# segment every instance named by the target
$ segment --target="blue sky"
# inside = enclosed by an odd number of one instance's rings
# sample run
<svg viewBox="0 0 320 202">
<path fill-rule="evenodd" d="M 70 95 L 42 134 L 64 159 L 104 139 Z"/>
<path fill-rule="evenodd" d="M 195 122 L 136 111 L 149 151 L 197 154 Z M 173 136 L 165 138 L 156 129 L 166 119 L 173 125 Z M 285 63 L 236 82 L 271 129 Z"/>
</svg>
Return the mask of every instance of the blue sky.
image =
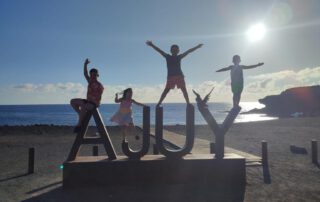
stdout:
<svg viewBox="0 0 320 202">
<path fill-rule="evenodd" d="M 216 85 L 215 96 L 217 101 L 230 101 L 229 73 L 215 73 L 216 69 L 230 65 L 232 56 L 237 53 L 242 57 L 242 64 L 255 64 L 259 62 L 265 62 L 264 66 L 245 72 L 246 87 L 243 96 L 243 101 L 254 101 L 270 93 L 278 93 L 288 87 L 319 84 L 320 68 L 320 39 L 320 0 L 261 1 L 249 0 L 218 1 L 164 0 L 160 1 L 146 0 L 125 1 L 117 0 L 90 0 L 56 1 L 44 0 L 0 0 L 0 57 L 1 63 L 0 86 L 0 104 L 28 104 L 67 103 L 70 98 L 77 96 L 85 96 L 86 84 L 82 74 L 83 60 L 88 57 L 92 62 L 89 67 L 97 67 L 100 72 L 100 79 L 106 87 L 102 103 L 112 103 L 114 93 L 129 86 L 134 87 L 134 96 L 139 100 L 146 102 L 157 102 L 166 79 L 166 61 L 157 53 L 145 44 L 145 40 L 151 40 L 167 53 L 171 44 L 178 44 L 182 52 L 200 43 L 205 45 L 182 60 L 182 65 L 190 95 L 192 87 L 203 92 Z M 254 43 L 250 42 L 245 34 L 249 27 L 258 22 L 264 23 L 268 31 L 263 39 Z M 168 97 L 167 102 L 179 102 L 184 100 L 179 91 L 172 91 Z"/>
</svg>

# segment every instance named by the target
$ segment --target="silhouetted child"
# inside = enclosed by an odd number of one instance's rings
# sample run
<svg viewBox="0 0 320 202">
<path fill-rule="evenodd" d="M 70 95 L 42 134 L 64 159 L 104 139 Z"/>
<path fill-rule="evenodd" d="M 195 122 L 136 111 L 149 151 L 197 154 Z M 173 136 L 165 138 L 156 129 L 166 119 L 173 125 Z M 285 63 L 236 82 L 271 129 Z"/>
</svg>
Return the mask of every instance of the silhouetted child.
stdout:
<svg viewBox="0 0 320 202">
<path fill-rule="evenodd" d="M 216 71 L 216 72 L 220 72 L 230 70 L 231 82 L 231 87 L 233 95 L 233 107 L 239 107 L 239 103 L 240 101 L 241 95 L 243 88 L 243 69 L 249 69 L 257 67 L 262 65 L 265 63 L 259 63 L 255 65 L 248 66 L 242 65 L 240 65 L 241 60 L 239 55 L 234 55 L 233 57 L 233 61 L 234 65 L 231 65 L 228 67 L 223 68 Z"/>
<path fill-rule="evenodd" d="M 127 88 L 121 93 L 123 94 L 122 98 L 118 98 L 118 92 L 115 96 L 115 102 L 120 104 L 119 110 L 112 116 L 111 121 L 118 123 L 121 128 L 123 140 L 125 142 L 128 131 L 128 127 L 133 128 L 134 126 L 132 115 L 132 103 L 143 107 L 147 105 L 145 105 L 138 102 L 133 99 L 132 98 L 133 92 L 131 88 Z M 140 137 L 136 136 L 136 140 Z"/>
<path fill-rule="evenodd" d="M 74 129 L 74 132 L 79 132 L 81 129 L 81 125 L 84 118 L 87 112 L 96 108 L 99 107 L 101 99 L 102 94 L 104 89 L 103 85 L 97 80 L 99 76 L 98 70 L 94 68 L 93 67 L 90 71 L 90 76 L 88 73 L 87 65 L 91 62 L 87 58 L 84 63 L 84 75 L 88 83 L 87 92 L 87 97 L 86 99 L 76 98 L 71 100 L 70 103 L 71 105 L 74 109 L 79 115 L 79 117 L 77 125 Z"/>
<path fill-rule="evenodd" d="M 160 106 L 170 89 L 174 89 L 176 85 L 181 91 L 182 91 L 185 99 L 188 104 L 189 104 L 189 99 L 187 91 L 183 73 L 181 69 L 181 59 L 188 55 L 190 53 L 201 47 L 204 44 L 200 44 L 193 48 L 192 48 L 181 54 L 179 54 L 179 46 L 177 45 L 172 45 L 171 48 L 171 55 L 166 53 L 152 43 L 152 41 L 147 41 L 146 44 L 154 49 L 158 52 L 164 57 L 165 57 L 167 64 L 167 80 L 165 88 L 163 92 L 157 105 L 158 106 Z"/>
</svg>

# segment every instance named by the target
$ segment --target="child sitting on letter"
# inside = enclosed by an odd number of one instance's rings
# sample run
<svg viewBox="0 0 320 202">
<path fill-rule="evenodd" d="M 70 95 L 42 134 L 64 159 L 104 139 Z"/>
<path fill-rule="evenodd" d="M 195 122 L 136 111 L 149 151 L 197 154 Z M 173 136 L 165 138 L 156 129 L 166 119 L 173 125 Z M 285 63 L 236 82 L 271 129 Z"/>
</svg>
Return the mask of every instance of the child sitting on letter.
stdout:
<svg viewBox="0 0 320 202">
<path fill-rule="evenodd" d="M 99 74 L 97 69 L 93 68 L 90 71 L 88 75 L 88 71 L 87 67 L 90 62 L 89 59 L 86 59 L 84 65 L 84 75 L 88 83 L 87 92 L 87 98 L 85 99 L 77 98 L 71 99 L 70 103 L 73 108 L 79 115 L 79 117 L 77 125 L 74 129 L 75 134 L 76 133 L 80 132 L 82 122 L 87 112 L 96 108 L 99 107 L 101 99 L 102 94 L 104 89 L 103 85 L 98 81 Z"/>
</svg>

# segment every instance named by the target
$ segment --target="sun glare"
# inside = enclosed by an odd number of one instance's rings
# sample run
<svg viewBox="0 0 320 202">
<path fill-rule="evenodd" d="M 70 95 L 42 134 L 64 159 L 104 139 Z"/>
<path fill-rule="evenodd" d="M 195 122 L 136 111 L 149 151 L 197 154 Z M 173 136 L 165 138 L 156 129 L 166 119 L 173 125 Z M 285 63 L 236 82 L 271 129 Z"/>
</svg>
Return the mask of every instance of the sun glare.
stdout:
<svg viewBox="0 0 320 202">
<path fill-rule="evenodd" d="M 258 41 L 264 38 L 266 31 L 265 25 L 261 23 L 257 24 L 256 24 L 250 27 L 246 34 L 247 34 L 248 39 L 252 42 Z"/>
</svg>

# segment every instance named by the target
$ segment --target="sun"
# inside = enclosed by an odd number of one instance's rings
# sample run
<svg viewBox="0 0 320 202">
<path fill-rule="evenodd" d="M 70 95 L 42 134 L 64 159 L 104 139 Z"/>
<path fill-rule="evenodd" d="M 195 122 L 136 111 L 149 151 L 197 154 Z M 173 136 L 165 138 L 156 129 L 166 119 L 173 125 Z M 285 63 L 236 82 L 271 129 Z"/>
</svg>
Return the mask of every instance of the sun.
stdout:
<svg viewBox="0 0 320 202">
<path fill-rule="evenodd" d="M 264 38 L 266 32 L 266 28 L 264 24 L 260 23 L 254 25 L 249 28 L 246 34 L 248 38 L 251 42 L 255 42 L 260 40 Z"/>
</svg>

